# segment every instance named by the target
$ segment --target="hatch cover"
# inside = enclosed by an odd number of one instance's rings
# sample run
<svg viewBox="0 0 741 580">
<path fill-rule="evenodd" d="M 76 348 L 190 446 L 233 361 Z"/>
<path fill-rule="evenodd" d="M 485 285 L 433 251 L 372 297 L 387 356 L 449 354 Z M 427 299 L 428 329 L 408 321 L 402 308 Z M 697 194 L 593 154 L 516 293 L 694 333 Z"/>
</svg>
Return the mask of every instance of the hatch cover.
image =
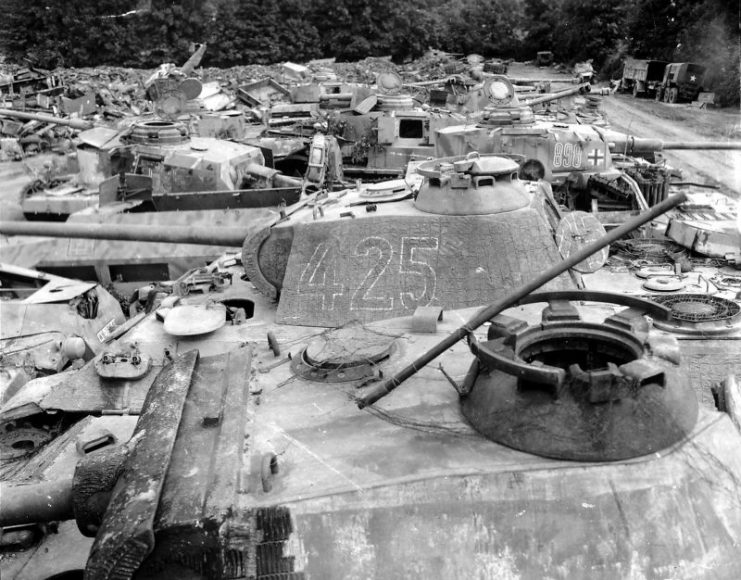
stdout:
<svg viewBox="0 0 741 580">
<path fill-rule="evenodd" d="M 592 215 L 586 212 L 575 211 L 565 215 L 557 227 L 555 236 L 557 245 L 564 260 L 587 245 L 605 236 L 606 232 L 601 223 Z M 574 270 L 584 273 L 589 273 L 597 271 L 606 263 L 609 253 L 609 247 L 605 247 L 574 266 Z"/>
<path fill-rule="evenodd" d="M 324 333 L 313 339 L 299 355 L 295 357 L 292 365 L 294 372 L 305 379 L 326 382 L 345 382 L 379 376 L 378 364 L 391 356 L 395 342 L 395 336 L 372 331 L 357 323 L 350 323 L 344 327 Z"/>
<path fill-rule="evenodd" d="M 656 326 L 664 330 L 688 333 L 720 333 L 729 332 L 737 328 L 737 324 L 741 318 L 741 306 L 734 301 L 720 297 L 703 294 L 678 294 L 667 296 L 650 296 L 651 299 L 670 309 L 672 316 L 671 322 L 655 321 Z"/>
</svg>

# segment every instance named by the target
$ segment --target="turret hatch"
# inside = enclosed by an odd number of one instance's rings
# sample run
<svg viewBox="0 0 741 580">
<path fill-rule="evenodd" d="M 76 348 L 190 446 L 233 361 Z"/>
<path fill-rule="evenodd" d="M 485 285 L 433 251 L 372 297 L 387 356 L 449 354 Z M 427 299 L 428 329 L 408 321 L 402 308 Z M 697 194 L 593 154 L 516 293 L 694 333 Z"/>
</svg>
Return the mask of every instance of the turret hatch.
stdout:
<svg viewBox="0 0 741 580">
<path fill-rule="evenodd" d="M 529 203 L 528 196 L 517 181 L 518 164 L 512 159 L 500 156 L 472 153 L 464 157 L 452 157 L 433 160 L 421 164 L 416 171 L 425 177 L 415 203 L 416 208 L 424 212 L 448 215 L 480 215 L 506 212 L 527 207 Z"/>
<path fill-rule="evenodd" d="M 689 380 L 679 369 L 679 350 L 675 338 L 651 330 L 643 314 L 650 314 L 654 320 L 671 320 L 671 311 L 653 302 L 616 294 L 580 291 L 557 291 L 531 295 L 519 304 L 548 302 L 539 325 L 530 326 L 516 318 L 501 315 L 492 319 L 487 342 L 470 341 L 471 349 L 477 358 L 471 371 L 476 377 L 469 392 L 462 397 L 462 409 L 465 416 L 478 431 L 491 440 L 525 452 L 552 458 L 587 461 L 611 461 L 627 459 L 661 451 L 678 442 L 691 433 L 697 419 L 698 405 Z M 583 300 L 621 304 L 628 307 L 599 323 L 585 321 L 570 300 Z"/>
</svg>

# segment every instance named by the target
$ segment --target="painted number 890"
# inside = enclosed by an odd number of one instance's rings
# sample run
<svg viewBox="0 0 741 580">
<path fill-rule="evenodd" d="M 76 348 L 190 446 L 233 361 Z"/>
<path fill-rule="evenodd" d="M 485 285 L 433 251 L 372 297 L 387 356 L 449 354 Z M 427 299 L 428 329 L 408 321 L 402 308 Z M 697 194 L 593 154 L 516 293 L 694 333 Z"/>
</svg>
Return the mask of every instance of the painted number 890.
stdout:
<svg viewBox="0 0 741 580">
<path fill-rule="evenodd" d="M 578 146 L 572 143 L 556 143 L 554 147 L 553 162 L 553 168 L 559 168 L 563 167 L 568 168 L 577 168 L 581 167 L 582 161 L 582 149 Z"/>
</svg>

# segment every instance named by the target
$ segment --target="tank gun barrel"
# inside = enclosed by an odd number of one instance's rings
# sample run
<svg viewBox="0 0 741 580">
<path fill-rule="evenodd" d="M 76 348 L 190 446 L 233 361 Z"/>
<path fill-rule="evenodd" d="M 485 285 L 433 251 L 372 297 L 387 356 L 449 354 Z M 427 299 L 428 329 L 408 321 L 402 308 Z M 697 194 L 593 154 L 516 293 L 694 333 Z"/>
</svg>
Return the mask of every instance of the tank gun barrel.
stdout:
<svg viewBox="0 0 741 580">
<path fill-rule="evenodd" d="M 159 227 L 94 223 L 77 223 L 6 221 L 0 223 L 0 234 L 11 236 L 17 235 L 30 236 L 93 239 L 191 244 L 215 246 L 241 247 L 249 231 L 239 227 L 197 228 L 186 226 L 175 226 Z"/>
<path fill-rule="evenodd" d="M 502 311 L 515 305 L 523 298 L 601 249 L 669 210 L 684 202 L 688 197 L 683 193 L 672 196 L 612 230 L 601 238 L 587 245 L 567 258 L 556 264 L 543 273 L 500 300 L 484 308 L 468 321 L 392 377 L 388 378 L 357 400 L 358 407 L 362 409 L 384 397 L 417 372 L 444 352 Z"/>
<path fill-rule="evenodd" d="M 180 69 L 180 72 L 185 75 L 190 75 L 200 63 L 204 55 L 207 48 L 207 43 L 202 43 L 194 53 L 190 57 L 186 62 Z"/>
<path fill-rule="evenodd" d="M 580 83 L 581 85 L 585 84 L 578 78 L 553 78 L 549 79 L 523 78 L 512 78 L 508 77 L 511 82 L 516 85 L 524 84 L 541 83 L 547 82 L 552 83 L 575 84 Z M 458 75 L 450 75 L 437 79 L 433 79 L 425 81 L 420 81 L 408 83 L 404 83 L 403 86 L 408 87 L 421 87 L 438 85 L 443 84 L 456 77 Z M 484 77 L 490 77 L 491 75 L 485 72 Z"/>
<path fill-rule="evenodd" d="M 84 130 L 95 127 L 92 122 L 75 118 L 65 118 L 57 117 L 40 113 L 32 113 L 17 111 L 10 109 L 0 109 L 0 116 L 9 117 L 24 120 L 33 120 L 61 125 L 69 126 L 75 129 Z"/>
<path fill-rule="evenodd" d="M 741 141 L 733 142 L 716 141 L 696 142 L 665 141 L 663 144 L 663 150 L 695 150 L 699 149 L 708 150 L 737 150 L 741 149 Z"/>
<path fill-rule="evenodd" d="M 512 77 L 508 77 L 511 82 L 516 85 L 521 84 L 555 83 L 572 84 L 577 84 L 582 82 L 578 77 L 566 78 L 530 78 L 522 77 L 518 78 Z"/>
<path fill-rule="evenodd" d="M 437 79 L 433 79 L 425 81 L 421 81 L 408 83 L 403 84 L 404 87 L 420 87 L 433 86 L 443 84 L 454 78 L 454 75 Z"/>
<path fill-rule="evenodd" d="M 72 480 L 66 481 L 47 481 L 34 483 L 13 485 L 3 485 L 2 492 L 2 502 L 0 502 L 0 527 L 15 525 L 73 519 L 72 492 Z"/>
<path fill-rule="evenodd" d="M 250 163 L 246 165 L 245 170 L 248 174 L 266 179 L 277 187 L 301 187 L 303 183 L 302 179 L 296 178 L 282 174 L 280 171 L 255 163 Z"/>
<path fill-rule="evenodd" d="M 637 153 L 648 153 L 665 150 L 741 150 L 741 141 L 691 141 L 687 142 L 683 141 L 663 141 L 659 139 L 645 138 L 636 137 L 631 135 L 605 131 L 605 137 L 609 144 L 611 152 L 616 153 L 623 153 L 629 155 Z"/>
<path fill-rule="evenodd" d="M 534 99 L 524 100 L 523 104 L 527 106 L 532 106 L 556 100 L 577 94 L 585 94 L 591 92 L 591 85 L 588 83 L 583 83 L 578 86 L 544 96 L 535 98 Z"/>
</svg>

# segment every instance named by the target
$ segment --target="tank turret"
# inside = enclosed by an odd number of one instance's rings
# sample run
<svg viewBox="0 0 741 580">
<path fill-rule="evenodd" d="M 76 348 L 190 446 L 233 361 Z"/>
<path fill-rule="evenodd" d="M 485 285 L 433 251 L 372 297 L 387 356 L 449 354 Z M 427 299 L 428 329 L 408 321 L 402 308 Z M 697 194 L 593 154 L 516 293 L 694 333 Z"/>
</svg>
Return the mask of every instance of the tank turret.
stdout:
<svg viewBox="0 0 741 580">
<path fill-rule="evenodd" d="M 411 157 L 425 158 L 434 156 L 436 130 L 447 126 L 464 122 L 465 116 L 445 110 L 425 110 L 417 106 L 411 95 L 407 94 L 401 79 L 396 73 L 382 73 L 377 76 L 377 95 L 372 95 L 357 106 L 353 114 L 335 114 L 329 118 L 329 133 L 339 138 L 344 176 L 373 180 L 402 178 Z"/>
<path fill-rule="evenodd" d="M 415 206 L 424 212 L 451 215 L 474 215 L 499 213 L 527 207 L 531 201 L 528 196 L 517 183 L 518 164 L 510 159 L 494 156 L 481 156 L 474 152 L 465 158 L 439 159 L 421 163 L 417 168 L 417 172 L 425 178 L 417 195 Z"/>
<path fill-rule="evenodd" d="M 182 67 L 177 67 L 171 63 L 162 64 L 144 83 L 149 99 L 154 102 L 155 110 L 165 117 L 174 116 L 181 113 L 185 107 L 186 101 L 197 98 L 203 89 L 201 81 L 191 76 L 202 59 L 207 47 L 206 43 L 201 43 Z"/>
</svg>

